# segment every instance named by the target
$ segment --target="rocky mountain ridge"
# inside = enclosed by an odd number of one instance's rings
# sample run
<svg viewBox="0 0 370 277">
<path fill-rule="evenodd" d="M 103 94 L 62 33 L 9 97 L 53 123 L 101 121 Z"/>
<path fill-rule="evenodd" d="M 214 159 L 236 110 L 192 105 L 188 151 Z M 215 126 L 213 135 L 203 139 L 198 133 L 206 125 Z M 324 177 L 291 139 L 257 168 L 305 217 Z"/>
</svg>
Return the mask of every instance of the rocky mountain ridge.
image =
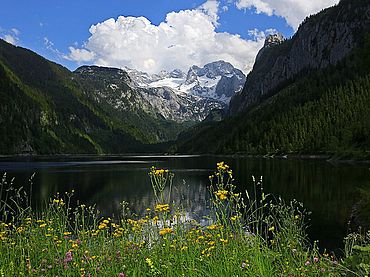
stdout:
<svg viewBox="0 0 370 277">
<path fill-rule="evenodd" d="M 155 118 L 172 121 L 180 123 L 185 122 L 195 122 L 203 120 L 209 113 L 212 109 L 225 109 L 226 105 L 219 101 L 211 99 L 199 97 L 192 95 L 186 95 L 175 93 L 174 90 L 166 86 L 160 87 L 145 87 L 137 85 L 124 70 L 93 66 L 84 66 L 77 69 L 74 73 L 78 78 L 85 79 L 87 83 L 92 82 L 93 86 L 85 85 L 86 93 L 93 97 L 95 101 L 108 105 L 114 110 L 118 112 L 144 112 Z"/>
<path fill-rule="evenodd" d="M 282 34 L 278 33 L 274 33 L 276 34 L 271 34 L 267 36 L 265 40 L 264 45 L 259 51 L 257 54 L 255 61 L 256 62 L 258 62 L 259 59 L 263 54 L 266 50 L 270 48 L 280 44 L 284 42 L 285 41 L 285 37 Z"/>
<path fill-rule="evenodd" d="M 137 87 L 146 88 L 161 88 L 165 87 L 170 88 L 177 94 L 182 95 L 189 95 L 216 100 L 228 104 L 232 96 L 236 93 L 242 90 L 245 82 L 245 76 L 240 70 L 233 67 L 230 63 L 221 60 L 215 62 L 209 63 L 201 67 L 195 65 L 190 68 L 187 73 L 184 72 L 179 69 L 176 69 L 170 72 L 162 71 L 160 73 L 151 75 L 128 68 L 124 68 L 134 82 L 136 83 Z"/>
<path fill-rule="evenodd" d="M 206 65 L 202 68 L 193 65 L 186 74 L 180 70 L 176 69 L 170 72 L 164 71 L 152 75 L 127 68 L 119 69 L 91 66 L 83 66 L 77 69 L 74 73 L 78 78 L 90 80 L 86 85 L 89 94 L 98 102 L 105 102 L 113 108 L 119 111 L 136 111 L 141 110 L 151 115 L 151 116 L 173 121 L 180 123 L 188 121 L 198 122 L 204 120 L 213 109 L 226 109 L 231 96 L 242 89 L 245 80 L 245 76 L 240 70 L 236 69 L 230 64 L 223 61 L 218 61 Z M 89 82 L 95 84 L 89 87 Z"/>
<path fill-rule="evenodd" d="M 357 34 L 363 33 L 370 28 L 370 2 L 363 0 L 342 0 L 338 5 L 324 10 L 318 14 L 310 17 L 303 22 L 296 33 L 291 39 L 275 43 L 274 45 L 268 44 L 260 52 L 252 71 L 248 74 L 246 82 L 243 90 L 235 95 L 230 103 L 230 114 L 235 114 L 246 110 L 251 106 L 258 103 L 269 95 L 273 94 L 283 87 L 292 82 L 300 75 L 305 74 L 313 70 L 322 69 L 335 64 L 341 60 L 347 55 L 358 45 L 360 38 Z"/>
</svg>

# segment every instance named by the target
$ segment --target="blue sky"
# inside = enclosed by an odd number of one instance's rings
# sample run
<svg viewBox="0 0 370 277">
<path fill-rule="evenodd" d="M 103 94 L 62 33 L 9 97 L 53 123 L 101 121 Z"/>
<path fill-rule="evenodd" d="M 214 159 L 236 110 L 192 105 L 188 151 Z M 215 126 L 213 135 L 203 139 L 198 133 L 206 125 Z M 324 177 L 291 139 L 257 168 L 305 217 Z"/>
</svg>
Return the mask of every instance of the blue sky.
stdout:
<svg viewBox="0 0 370 277">
<path fill-rule="evenodd" d="M 255 55 L 262 44 L 263 36 L 273 29 L 290 38 L 296 28 L 291 22 L 299 22 L 300 20 L 284 14 L 283 6 L 274 6 L 272 0 L 220 0 L 197 1 L 189 0 L 92 0 L 88 1 L 78 0 L 49 1 L 33 0 L 2 0 L 0 6 L 0 37 L 14 44 L 28 48 L 53 61 L 62 64 L 72 70 L 82 64 L 95 64 L 120 67 L 127 66 L 150 72 L 178 67 L 184 69 L 192 63 L 201 65 L 214 59 L 226 59 L 248 72 Z M 297 14 L 303 15 L 316 7 L 306 7 L 297 5 Z M 93 35 L 89 27 L 101 23 Z M 246 54 L 234 54 L 242 50 L 252 53 Z M 171 21 L 166 23 L 168 14 L 172 14 Z M 124 41 L 128 38 L 136 37 L 136 41 Z M 216 51 L 210 51 L 219 45 L 223 46 Z M 326 6 L 337 0 L 327 0 Z M 207 45 L 207 40 L 215 40 L 212 44 Z M 177 53 L 183 54 L 177 59 Z M 111 17 L 115 21 L 107 21 Z M 170 52 L 169 47 L 175 47 Z M 191 18 L 195 20 L 192 25 Z M 202 33 L 207 34 L 202 38 Z M 167 59 L 172 59 L 170 64 Z M 179 11 L 190 11 L 185 13 Z M 236 46 L 230 48 L 231 44 Z"/>
</svg>

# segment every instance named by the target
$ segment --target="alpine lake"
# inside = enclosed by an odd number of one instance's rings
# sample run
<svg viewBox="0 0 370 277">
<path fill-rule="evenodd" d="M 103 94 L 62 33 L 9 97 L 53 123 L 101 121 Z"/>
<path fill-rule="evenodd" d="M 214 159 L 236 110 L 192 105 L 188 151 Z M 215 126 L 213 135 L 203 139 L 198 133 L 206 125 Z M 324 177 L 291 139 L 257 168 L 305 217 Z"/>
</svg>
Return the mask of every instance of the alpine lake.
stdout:
<svg viewBox="0 0 370 277">
<path fill-rule="evenodd" d="M 75 191 L 71 202 L 77 204 L 96 205 L 102 216 L 120 215 L 122 200 L 127 202 L 134 213 L 141 214 L 146 208 L 154 206 L 154 196 L 148 174 L 152 166 L 168 169 L 174 174 L 171 198 L 173 202 L 181 206 L 190 217 L 201 221 L 209 212 L 209 175 L 213 174 L 217 162 L 224 161 L 232 168 L 237 192 L 254 191 L 253 175 L 258 180 L 263 176 L 263 189 L 265 194 L 270 194 L 276 198 L 280 197 L 287 203 L 294 199 L 304 204 L 304 208 L 312 213 L 307 216 L 307 232 L 311 241 L 317 240 L 320 247 L 340 254 L 344 238 L 348 233 L 354 214 L 361 213 L 358 209 L 363 206 L 364 198 L 370 196 L 370 165 L 365 163 L 331 163 L 324 160 L 308 159 L 276 159 L 224 156 L 189 156 L 185 155 L 167 156 L 129 156 L 72 156 L 50 157 L 4 157 L 0 159 L 0 173 L 6 173 L 8 182 L 14 178 L 13 187 L 22 187 L 31 197 L 32 204 L 35 209 L 41 209 L 58 193 Z M 34 173 L 32 182 L 28 181 Z"/>
</svg>

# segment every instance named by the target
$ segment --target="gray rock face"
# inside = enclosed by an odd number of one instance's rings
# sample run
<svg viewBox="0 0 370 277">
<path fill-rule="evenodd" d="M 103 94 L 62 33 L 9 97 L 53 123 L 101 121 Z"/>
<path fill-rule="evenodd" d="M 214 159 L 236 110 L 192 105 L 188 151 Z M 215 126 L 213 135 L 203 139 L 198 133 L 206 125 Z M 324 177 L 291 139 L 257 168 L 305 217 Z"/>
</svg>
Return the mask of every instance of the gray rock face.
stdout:
<svg viewBox="0 0 370 277">
<path fill-rule="evenodd" d="M 184 72 L 179 69 L 177 69 L 173 70 L 173 71 L 169 73 L 169 77 L 174 78 L 184 78 Z"/>
<path fill-rule="evenodd" d="M 179 122 L 190 121 L 201 121 L 214 109 L 225 109 L 226 105 L 216 100 L 198 97 L 191 95 L 183 95 L 175 93 L 171 88 L 165 87 L 160 87 L 156 88 L 137 88 L 136 90 L 142 95 L 145 100 L 144 104 L 140 104 L 147 112 L 156 114 L 168 120 L 171 120 Z"/>
<path fill-rule="evenodd" d="M 282 34 L 277 33 L 275 34 L 271 34 L 267 36 L 265 40 L 264 47 L 269 47 L 274 45 L 278 45 L 282 43 L 283 42 L 285 38 L 284 37 Z"/>
<path fill-rule="evenodd" d="M 217 61 L 205 65 L 203 68 L 197 66 L 193 66 L 185 73 L 177 68 L 171 72 L 161 71 L 160 73 L 151 75 L 146 73 L 127 68 L 123 69 L 130 78 L 129 83 L 132 91 L 135 91 L 145 98 L 144 104 L 139 101 L 141 107 L 145 108 L 146 112 L 150 112 L 162 116 L 163 118 L 173 120 L 178 122 L 189 121 L 201 121 L 214 109 L 227 109 L 231 97 L 237 92 L 241 91 L 245 82 L 245 75 L 239 70 L 235 68 L 229 63 L 222 61 Z"/>
<path fill-rule="evenodd" d="M 285 39 L 283 35 L 281 34 L 271 34 L 267 36 L 265 40 L 264 45 L 258 53 L 256 57 L 256 63 L 266 50 L 272 47 L 280 44 L 284 42 Z"/>
<path fill-rule="evenodd" d="M 191 89 L 191 94 L 215 99 L 216 100 L 220 100 L 228 104 L 232 96 L 236 93 L 241 91 L 244 85 L 246 78 L 244 74 L 238 69 L 234 68 L 231 64 L 224 61 L 217 61 L 205 65 L 203 68 L 197 66 L 193 66 L 189 69 L 185 83 L 185 85 L 194 85 Z"/>
<path fill-rule="evenodd" d="M 161 118 L 178 122 L 191 121 L 201 121 L 214 109 L 226 109 L 226 104 L 220 101 L 213 99 L 201 97 L 195 95 L 179 93 L 170 87 L 165 86 L 157 87 L 143 86 L 138 86 L 137 82 L 143 82 L 144 80 L 151 82 L 162 80 L 166 76 L 172 75 L 184 77 L 184 74 L 178 70 L 164 74 L 164 72 L 154 76 L 145 73 L 141 74 L 134 72 L 136 81 L 133 81 L 126 71 L 120 69 L 91 66 L 84 66 L 77 69 L 74 73 L 80 77 L 89 80 L 91 87 L 84 88 L 95 101 L 104 105 L 109 105 L 111 109 L 123 112 L 137 112 L 142 111 L 154 117 Z"/>
<path fill-rule="evenodd" d="M 324 10 L 318 14 L 310 17 L 303 22 L 296 33 L 291 39 L 281 42 L 281 38 L 276 37 L 270 38 L 256 60 L 253 70 L 249 73 L 243 90 L 231 99 L 229 113 L 233 114 L 241 112 L 260 101 L 262 97 L 275 93 L 283 86 L 292 81 L 297 75 L 305 73 L 315 69 L 321 69 L 338 62 L 348 55 L 353 48 L 358 44 L 361 39 L 360 34 L 364 34 L 365 30 L 369 30 L 370 24 L 370 1 L 360 0 L 342 0 L 338 5 Z"/>
<path fill-rule="evenodd" d="M 171 72 L 163 71 L 152 75 L 127 68 L 121 69 L 92 66 L 84 66 L 79 68 L 74 72 L 81 78 L 87 78 L 92 85 L 88 90 L 94 100 L 105 105 L 109 105 L 113 110 L 134 112 L 143 111 L 149 115 L 179 122 L 190 121 L 202 121 L 213 109 L 227 109 L 229 100 L 236 92 L 241 91 L 245 82 L 245 75 L 239 70 L 235 68 L 229 63 L 222 61 L 218 61 L 206 65 L 202 68 L 193 65 L 186 74 L 182 70 L 176 69 Z"/>
</svg>

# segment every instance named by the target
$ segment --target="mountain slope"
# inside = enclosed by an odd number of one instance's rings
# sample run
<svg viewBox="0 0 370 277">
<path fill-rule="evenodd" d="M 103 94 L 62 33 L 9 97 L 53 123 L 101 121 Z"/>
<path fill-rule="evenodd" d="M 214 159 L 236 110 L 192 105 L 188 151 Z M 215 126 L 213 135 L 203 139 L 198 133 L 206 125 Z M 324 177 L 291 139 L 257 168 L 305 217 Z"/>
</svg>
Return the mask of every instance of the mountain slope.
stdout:
<svg viewBox="0 0 370 277">
<path fill-rule="evenodd" d="M 29 50 L 13 46 L 0 39 L 0 96 L 2 103 L 0 110 L 0 132 L 2 139 L 0 143 L 0 150 L 2 154 L 27 153 L 103 153 L 137 151 L 142 148 L 147 139 L 144 133 L 136 127 L 110 117 L 93 102 L 86 98 L 80 85 L 68 70 L 43 58 Z"/>
<path fill-rule="evenodd" d="M 276 79 L 284 81 L 275 83 L 267 93 L 247 85 L 259 79 L 261 87 L 269 82 L 268 78 L 272 76 L 285 76 L 287 71 L 285 67 L 278 68 L 264 63 L 269 62 L 275 63 L 287 57 L 287 51 L 293 42 L 298 43 L 297 38 L 302 37 L 301 28 L 292 40 L 284 42 L 265 50 L 256 62 L 253 70 L 247 77 L 247 82 L 243 92 L 233 99 L 231 105 L 231 111 L 238 114 L 219 123 L 205 123 L 201 126 L 196 126 L 190 131 L 181 134 L 174 151 L 183 152 L 270 154 L 281 153 L 324 153 L 335 154 L 346 157 L 370 158 L 370 37 L 368 16 L 359 16 L 358 11 L 369 11 L 370 2 L 357 0 L 359 1 L 342 1 L 338 6 L 324 11 L 319 14 L 308 19 L 302 26 L 310 26 L 310 30 L 302 29 L 306 32 L 313 33 L 325 22 L 327 34 L 336 29 L 336 19 L 354 20 L 361 29 L 355 28 L 346 37 L 356 37 L 350 51 L 347 44 L 343 44 L 344 51 L 338 45 L 337 52 L 347 53 L 342 58 L 322 67 L 312 67 L 307 70 L 298 73 L 291 79 Z M 312 42 L 311 48 L 315 49 L 332 46 L 332 41 L 326 41 L 326 34 L 321 38 L 317 37 L 316 42 Z M 299 66 L 303 60 L 291 56 L 290 63 Z M 345 20 L 342 26 L 353 25 Z M 268 77 L 262 78 L 262 71 Z M 312 62 L 316 64 L 321 58 Z"/>
<path fill-rule="evenodd" d="M 314 70 L 323 69 L 331 65 L 334 65 L 348 55 L 361 42 L 364 32 L 369 29 L 370 23 L 370 6 L 369 1 L 363 0 L 342 0 L 338 5 L 327 9 L 305 20 L 301 25 L 296 33 L 292 38 L 274 46 L 262 49 L 259 54 L 254 66 L 247 78 L 243 91 L 238 94 L 231 100 L 230 109 L 230 113 L 233 114 L 246 110 L 251 106 L 258 103 L 263 99 L 270 96 L 289 84 L 294 82 L 302 76 Z"/>
<path fill-rule="evenodd" d="M 135 82 L 132 78 L 132 69 L 128 73 L 121 69 L 92 66 L 84 66 L 79 68 L 74 72 L 77 78 L 82 81 L 87 95 L 96 101 L 107 110 L 120 114 L 122 118 L 139 125 L 146 124 L 147 128 L 155 131 L 163 130 L 162 135 L 158 134 L 161 140 L 171 139 L 175 138 L 179 130 L 202 120 L 213 109 L 220 107 L 220 103 L 216 100 L 189 95 L 179 94 L 169 87 L 165 86 L 152 87 L 150 86 L 141 86 L 137 83 L 139 79 L 149 78 L 153 79 L 154 77 L 145 73 L 137 72 L 140 76 L 135 75 Z M 152 127 L 148 126 L 149 121 L 155 124 Z M 167 127 L 158 129 L 163 123 Z M 142 120 L 137 120 L 137 115 L 141 116 Z M 154 118 L 158 123 L 153 122 Z"/>
<path fill-rule="evenodd" d="M 135 124 L 140 130 L 147 130 L 152 137 L 148 138 L 153 142 L 173 140 L 181 130 L 205 119 L 212 110 L 227 109 L 230 98 L 243 87 L 245 80 L 244 74 L 229 63 L 222 61 L 219 61 L 207 64 L 202 68 L 193 65 L 186 74 L 178 69 L 171 72 L 162 71 L 152 75 L 127 68 L 121 69 L 92 66 L 83 66 L 74 71 L 75 76 L 83 85 L 86 96 L 96 102 L 110 115 Z"/>
<path fill-rule="evenodd" d="M 112 118 L 116 118 L 120 121 L 125 122 L 134 126 L 140 130 L 145 130 L 147 142 L 151 143 L 162 142 L 176 139 L 178 133 L 194 123 L 190 122 L 176 122 L 170 118 L 166 118 L 162 115 L 160 110 L 156 110 L 153 106 L 154 99 L 158 97 L 158 94 L 150 95 L 143 93 L 141 89 L 135 88 L 131 79 L 126 72 L 120 69 L 92 66 L 83 66 L 74 71 L 75 78 L 79 81 L 86 96 L 94 102 Z M 153 99 L 149 99 L 151 95 Z"/>
</svg>

